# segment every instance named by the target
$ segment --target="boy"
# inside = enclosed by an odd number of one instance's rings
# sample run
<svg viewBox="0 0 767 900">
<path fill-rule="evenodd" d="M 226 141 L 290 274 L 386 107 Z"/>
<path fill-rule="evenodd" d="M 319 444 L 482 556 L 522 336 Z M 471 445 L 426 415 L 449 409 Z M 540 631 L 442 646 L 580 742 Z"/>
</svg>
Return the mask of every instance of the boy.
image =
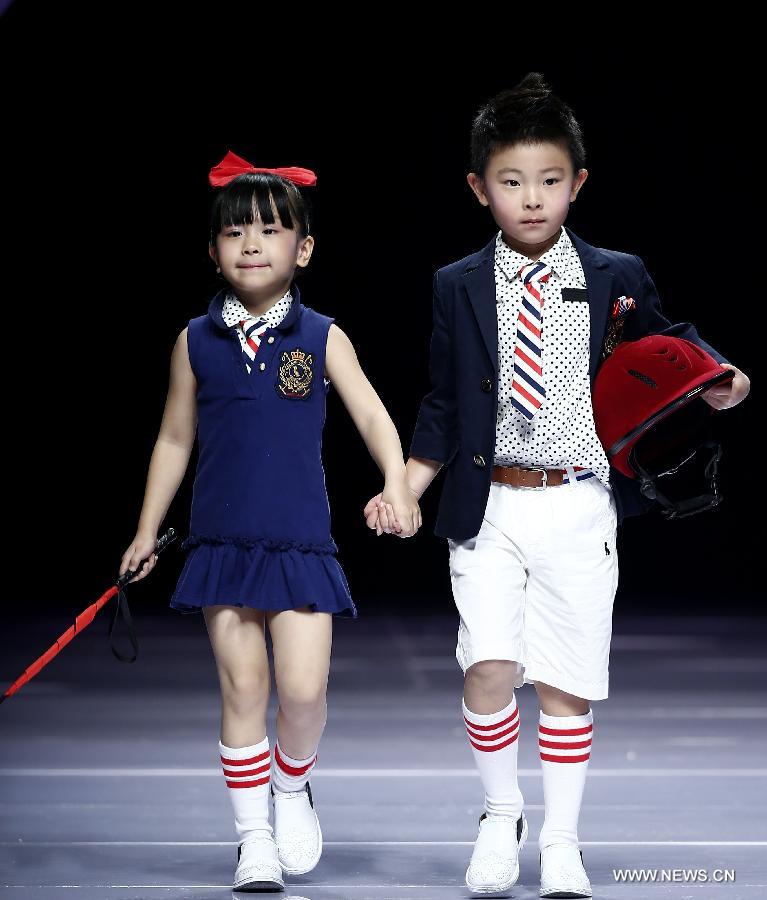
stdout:
<svg viewBox="0 0 767 900">
<path fill-rule="evenodd" d="M 710 389 L 702 396 L 717 410 L 737 404 L 749 393 L 749 379 L 701 339 L 692 323 L 671 324 L 663 315 L 653 281 L 639 256 L 590 246 L 562 224 L 587 176 L 581 131 L 570 109 L 552 93 L 539 73 L 529 73 L 515 89 L 498 94 L 479 111 L 471 128 L 472 168 L 466 179 L 481 205 L 488 206 L 499 231 L 482 250 L 438 270 L 434 278 L 433 325 L 430 354 L 431 390 L 422 401 L 407 464 L 408 486 L 419 499 L 443 464 L 447 470 L 434 534 L 448 540 L 452 589 L 460 617 L 456 655 L 465 675 L 462 715 L 485 792 L 485 809 L 466 875 L 467 886 L 477 896 L 508 890 L 519 876 L 518 854 L 528 834 L 517 776 L 519 721 L 514 689 L 533 682 L 540 702 L 539 747 L 543 776 L 545 819 L 539 838 L 542 897 L 590 897 L 592 892 L 579 849 L 577 825 L 594 730 L 591 702 L 608 697 L 608 664 L 613 602 L 619 576 L 615 536 L 622 518 L 650 509 L 636 482 L 611 468 L 595 431 L 590 390 L 599 364 L 609 312 L 616 300 L 628 298 L 623 340 L 659 333 L 690 339 L 735 373 L 731 382 Z M 364 508 L 368 526 L 406 536 L 380 495 Z"/>
</svg>

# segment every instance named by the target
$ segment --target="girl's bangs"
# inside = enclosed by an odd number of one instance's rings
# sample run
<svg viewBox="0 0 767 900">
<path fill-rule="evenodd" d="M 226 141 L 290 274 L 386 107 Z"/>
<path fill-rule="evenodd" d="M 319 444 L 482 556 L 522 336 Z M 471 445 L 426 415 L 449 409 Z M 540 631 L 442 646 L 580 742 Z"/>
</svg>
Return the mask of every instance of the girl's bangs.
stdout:
<svg viewBox="0 0 767 900">
<path fill-rule="evenodd" d="M 232 182 L 222 197 L 219 209 L 219 231 L 224 227 L 241 224 L 254 224 L 254 208 L 258 210 L 258 217 L 263 224 L 274 224 L 272 199 L 282 226 L 292 230 L 294 226 L 287 190 L 281 180 L 268 178 L 255 173 L 244 179 Z"/>
</svg>

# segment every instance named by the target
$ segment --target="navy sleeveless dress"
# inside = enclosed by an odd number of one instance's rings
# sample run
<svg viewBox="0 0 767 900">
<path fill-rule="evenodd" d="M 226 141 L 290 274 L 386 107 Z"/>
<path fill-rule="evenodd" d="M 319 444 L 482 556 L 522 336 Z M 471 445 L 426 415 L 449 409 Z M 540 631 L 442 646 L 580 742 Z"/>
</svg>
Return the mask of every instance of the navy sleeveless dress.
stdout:
<svg viewBox="0 0 767 900">
<path fill-rule="evenodd" d="M 169 606 L 183 613 L 199 612 L 202 606 L 221 604 L 265 610 L 282 610 L 309 606 L 310 610 L 348 616 L 358 615 L 343 571 L 335 555 L 338 549 L 330 533 L 330 512 L 321 453 L 328 387 L 324 377 L 326 342 L 332 319 L 302 305 L 297 285 L 291 284 L 291 308 L 277 327 L 265 330 L 249 374 L 237 333 L 223 321 L 224 288 L 212 299 L 207 314 L 188 321 L 188 356 L 197 381 L 197 401 L 199 456 L 194 484 L 189 534 L 181 546 L 188 553 Z"/>
</svg>

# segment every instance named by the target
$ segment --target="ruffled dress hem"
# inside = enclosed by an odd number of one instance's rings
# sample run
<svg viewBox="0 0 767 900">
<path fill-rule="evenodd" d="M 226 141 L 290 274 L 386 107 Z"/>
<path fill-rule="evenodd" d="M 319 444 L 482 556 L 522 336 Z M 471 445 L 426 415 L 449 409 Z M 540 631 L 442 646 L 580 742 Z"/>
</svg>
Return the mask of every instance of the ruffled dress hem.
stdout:
<svg viewBox="0 0 767 900">
<path fill-rule="evenodd" d="M 348 617 L 356 617 L 357 613 L 343 569 L 335 556 L 336 542 L 314 543 L 278 540 L 271 538 L 255 539 L 246 537 L 190 534 L 180 546 L 189 552 L 168 606 L 182 613 L 199 613 L 204 606 L 227 605 L 274 611 L 302 608 Z"/>
</svg>

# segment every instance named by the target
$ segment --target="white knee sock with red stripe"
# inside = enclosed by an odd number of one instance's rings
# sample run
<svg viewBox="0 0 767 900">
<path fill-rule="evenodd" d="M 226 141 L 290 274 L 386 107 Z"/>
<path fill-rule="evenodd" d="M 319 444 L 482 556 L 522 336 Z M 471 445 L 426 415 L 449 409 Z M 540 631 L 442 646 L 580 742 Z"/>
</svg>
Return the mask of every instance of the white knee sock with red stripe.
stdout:
<svg viewBox="0 0 767 900">
<path fill-rule="evenodd" d="M 539 747 L 543 776 L 545 819 L 539 837 L 539 850 L 556 843 L 578 844 L 577 827 L 590 754 L 593 729 L 593 710 L 586 714 L 578 716 L 550 716 L 540 711 L 539 732 Z"/>
<path fill-rule="evenodd" d="M 282 750 L 277 739 L 274 750 L 274 763 L 272 771 L 272 786 L 275 791 L 288 792 L 293 792 L 302 790 L 306 784 L 317 759 L 316 752 L 306 759 L 293 759 Z"/>
<path fill-rule="evenodd" d="M 269 807 L 270 756 L 268 736 L 261 743 L 241 748 L 229 748 L 219 741 L 220 756 L 225 778 L 235 815 L 235 825 L 238 837 L 238 843 L 257 837 L 272 837 L 272 828 L 268 821 Z"/>
<path fill-rule="evenodd" d="M 496 713 L 484 715 L 471 712 L 463 701 L 462 706 L 467 732 L 485 792 L 485 809 L 488 815 L 502 815 L 518 818 L 523 809 L 523 797 L 517 780 L 518 737 L 520 724 L 516 696 L 513 696 L 508 706 Z"/>
</svg>

